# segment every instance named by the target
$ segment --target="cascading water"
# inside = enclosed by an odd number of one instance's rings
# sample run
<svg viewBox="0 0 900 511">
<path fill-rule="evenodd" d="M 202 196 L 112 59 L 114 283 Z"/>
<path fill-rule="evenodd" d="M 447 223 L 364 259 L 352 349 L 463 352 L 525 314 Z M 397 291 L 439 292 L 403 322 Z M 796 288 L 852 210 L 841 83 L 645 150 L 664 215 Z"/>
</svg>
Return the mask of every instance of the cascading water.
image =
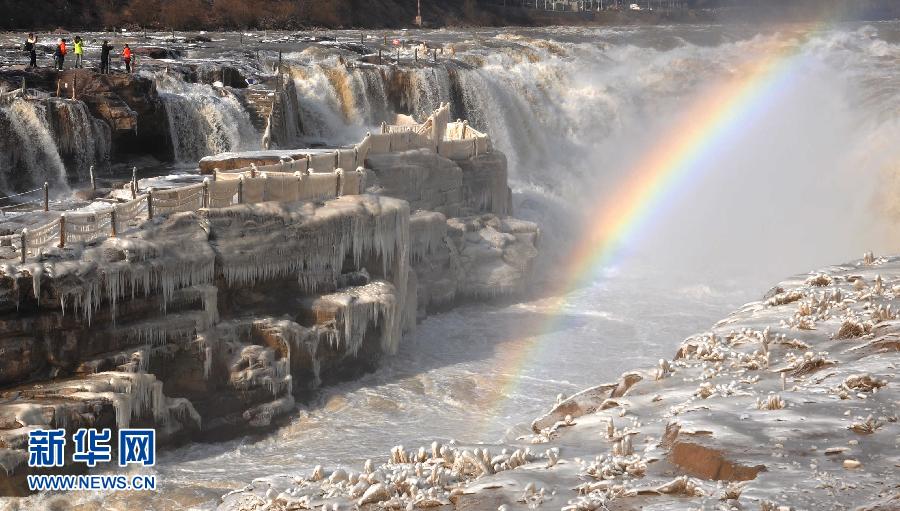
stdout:
<svg viewBox="0 0 900 511">
<path fill-rule="evenodd" d="M 253 127 L 248 113 L 234 95 L 223 88 L 219 89 L 212 86 L 185 82 L 176 76 L 165 73 L 157 73 L 152 76 L 156 81 L 158 90 L 165 106 L 176 160 L 182 162 L 194 162 L 205 156 L 222 152 L 259 149 L 262 135 Z"/>
<path fill-rule="evenodd" d="M 671 357 L 679 340 L 705 328 L 744 302 L 760 298 L 775 280 L 822 265 L 860 256 L 865 250 L 896 251 L 900 148 L 900 68 L 884 65 L 900 58 L 896 23 L 877 28 L 848 26 L 813 32 L 768 30 L 756 35 L 756 27 L 664 27 L 442 32 L 457 61 L 412 69 L 368 65 L 348 68 L 339 62 L 288 56 L 305 141 L 348 142 L 400 112 L 420 118 L 439 101 L 450 101 L 454 117 L 463 117 L 491 135 L 494 145 L 508 154 L 516 201 L 515 214 L 542 222 L 545 252 L 563 254 L 596 220 L 591 214 L 616 201 L 622 183 L 641 175 L 646 159 L 677 137 L 692 138 L 702 153 L 681 180 L 660 183 L 661 192 L 641 223 L 624 238 L 621 254 L 583 277 L 578 288 L 559 299 L 541 299 L 513 306 L 471 306 L 429 318 L 376 373 L 355 382 L 324 389 L 318 399 L 272 435 L 217 444 L 194 444 L 161 455 L 156 468 L 166 493 L 186 505 L 214 509 L 221 494 L 262 475 L 311 471 L 314 465 L 359 467 L 366 458 L 382 459 L 393 445 L 417 446 L 455 438 L 468 443 L 516 437 L 521 425 L 547 409 L 557 395 L 616 379 L 623 369 L 653 366 L 660 357 Z M 718 133 L 672 129 L 690 106 L 708 99 L 710 83 L 741 78 L 741 62 L 776 50 L 791 48 L 768 87 L 748 87 L 742 116 L 724 117 Z M 158 497 L 127 495 L 131 506 L 153 508 Z M 557 257 L 558 271 L 571 271 L 564 256 Z M 108 494 L 90 499 L 125 499 Z"/>
<path fill-rule="evenodd" d="M 299 108 L 300 123 L 302 127 L 301 141 L 311 143 L 345 144 L 357 142 L 367 129 L 375 128 L 382 122 L 393 123 L 397 114 L 411 115 L 423 121 L 443 102 L 447 102 L 451 94 L 450 70 L 442 66 L 399 69 L 390 66 L 364 65 L 349 66 L 337 58 L 330 58 L 324 61 L 308 62 L 309 57 L 303 54 L 289 54 L 287 65 Z"/>
<path fill-rule="evenodd" d="M 759 118 L 759 123 L 745 122 L 743 140 L 730 140 L 707 152 L 722 152 L 697 172 L 704 176 L 685 194 L 672 194 L 670 201 L 683 201 L 677 211 L 691 211 L 693 224 L 702 220 L 720 238 L 737 244 L 742 230 L 713 222 L 723 208 L 730 208 L 749 190 L 775 198 L 783 205 L 758 214 L 769 217 L 815 211 L 818 226 L 842 226 L 860 242 L 878 243 L 874 224 L 865 231 L 853 227 L 875 212 L 870 201 L 851 215 L 834 208 L 829 211 L 795 199 L 812 191 L 827 200 L 839 200 L 850 186 L 863 195 L 872 196 L 876 178 L 892 184 L 891 174 L 875 178 L 896 158 L 897 108 L 896 88 L 900 77 L 884 71 L 883 60 L 895 55 L 897 46 L 879 38 L 876 29 L 866 28 L 806 33 L 796 28 L 755 34 L 743 28 L 717 35 L 705 30 L 660 31 L 653 29 L 560 29 L 550 41 L 542 30 L 505 32 L 449 44 L 456 51 L 452 61 L 408 67 L 345 64 L 335 58 L 315 62 L 305 53 L 288 55 L 301 63 L 292 68 L 306 139 L 345 142 L 359 137 L 362 125 L 373 127 L 401 112 L 422 119 L 441 102 L 450 102 L 453 117 L 466 118 L 475 127 L 490 134 L 495 146 L 507 153 L 520 215 L 541 222 L 550 214 L 558 215 L 545 234 L 562 246 L 583 228 L 577 210 L 602 200 L 633 173 L 644 155 L 677 134 L 670 131 L 681 113 L 690 104 L 701 102 L 709 84 L 736 77 L 742 61 L 775 47 L 799 46 L 780 94 L 770 92 L 756 109 L 783 108 L 785 114 Z M 807 226 L 768 235 L 790 249 L 794 265 L 770 268 L 771 279 L 791 270 L 830 260 L 822 255 L 810 261 L 802 247 L 822 243 L 825 227 Z M 699 247 L 712 231 L 687 231 L 671 222 L 654 237 Z M 761 147 L 777 147 L 793 157 L 764 159 Z M 764 266 L 753 262 L 764 246 L 756 245 L 741 262 L 745 265 Z M 691 256 L 705 261 L 725 254 L 687 249 Z M 878 200 L 878 209 L 894 211 L 896 201 L 888 196 Z M 743 215 L 729 221 L 752 230 L 753 216 Z M 767 188 L 789 169 L 793 178 L 780 182 L 777 192 Z M 802 155 L 794 149 L 799 144 L 817 148 Z M 858 172 L 869 173 L 861 181 Z"/>
<path fill-rule="evenodd" d="M 54 190 L 68 189 L 67 180 L 87 176 L 90 165 L 103 165 L 109 160 L 110 130 L 105 123 L 90 116 L 86 105 L 79 101 L 57 99 L 41 100 L 16 99 L 0 108 L 0 190 L 10 193 L 36 188 L 48 181 Z"/>
<path fill-rule="evenodd" d="M 92 116 L 89 111 L 87 105 L 80 101 L 62 100 L 51 100 L 48 105 L 54 134 L 58 150 L 64 161 L 68 171 L 69 179 L 74 177 L 83 181 L 88 178 L 90 166 L 101 166 L 109 162 L 111 143 L 111 129 L 105 122 Z"/>
</svg>

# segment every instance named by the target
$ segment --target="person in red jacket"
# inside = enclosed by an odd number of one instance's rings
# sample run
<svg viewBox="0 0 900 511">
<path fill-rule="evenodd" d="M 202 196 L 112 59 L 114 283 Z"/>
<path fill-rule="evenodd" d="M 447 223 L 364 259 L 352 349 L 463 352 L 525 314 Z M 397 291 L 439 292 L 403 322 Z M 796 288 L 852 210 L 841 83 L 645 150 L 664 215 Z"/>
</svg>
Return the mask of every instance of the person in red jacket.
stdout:
<svg viewBox="0 0 900 511">
<path fill-rule="evenodd" d="M 57 47 L 55 53 L 57 68 L 57 70 L 63 70 L 64 66 L 64 60 L 67 52 L 66 43 L 65 39 L 60 39 Z"/>
<path fill-rule="evenodd" d="M 124 63 L 125 63 L 126 73 L 131 73 L 131 66 L 132 52 L 128 44 L 125 44 L 123 50 L 122 55 Z"/>
</svg>

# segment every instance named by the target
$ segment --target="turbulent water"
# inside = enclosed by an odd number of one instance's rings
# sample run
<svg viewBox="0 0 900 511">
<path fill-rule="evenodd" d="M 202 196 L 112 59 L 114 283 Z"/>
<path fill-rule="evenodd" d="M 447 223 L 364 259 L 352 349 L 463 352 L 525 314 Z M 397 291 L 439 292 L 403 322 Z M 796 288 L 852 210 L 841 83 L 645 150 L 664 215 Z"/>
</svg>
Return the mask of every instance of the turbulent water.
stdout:
<svg viewBox="0 0 900 511">
<path fill-rule="evenodd" d="M 352 141 L 397 111 L 422 116 L 443 101 L 451 101 L 454 114 L 487 131 L 509 157 L 516 215 L 540 222 L 544 230 L 544 268 L 549 281 L 568 276 L 567 250 L 607 201 L 614 201 L 619 186 L 639 171 L 641 159 L 681 133 L 674 128 L 685 111 L 705 99 L 717 82 L 736 78 L 744 63 L 776 47 L 794 48 L 778 83 L 756 98 L 748 115 L 728 126 L 732 133 L 704 151 L 683 179 L 663 189 L 639 229 L 628 231 L 624 250 L 581 280 L 560 307 L 555 299 L 538 299 L 513 306 L 470 306 L 428 318 L 380 370 L 357 381 L 322 390 L 317 400 L 274 433 L 217 444 L 192 444 L 161 455 L 157 467 L 165 499 L 138 496 L 137 507 L 214 507 L 220 495 L 261 476 L 310 470 L 314 465 L 358 465 L 367 458 L 385 458 L 392 445 L 423 446 L 434 440 L 495 441 L 512 438 L 561 394 L 613 379 L 625 370 L 671 356 L 681 338 L 705 328 L 745 301 L 759 298 L 774 281 L 791 274 L 861 256 L 864 250 L 897 250 L 897 198 L 900 123 L 900 24 L 820 27 L 812 33 L 804 27 L 667 27 L 416 33 L 415 38 L 441 41 L 455 51 L 454 63 L 394 73 L 373 67 L 347 71 L 332 53 L 316 49 L 285 55 L 303 129 L 293 135 L 306 141 Z M 241 123 L 226 119 L 180 149 L 183 155 L 240 145 Z"/>
<path fill-rule="evenodd" d="M 149 75 L 156 83 L 166 109 L 175 159 L 180 162 L 195 162 L 205 156 L 230 151 L 253 150 L 258 149 L 260 137 L 251 123 L 249 116 L 235 95 L 222 94 L 214 87 L 200 84 L 188 83 L 165 73 L 156 73 Z"/>
</svg>

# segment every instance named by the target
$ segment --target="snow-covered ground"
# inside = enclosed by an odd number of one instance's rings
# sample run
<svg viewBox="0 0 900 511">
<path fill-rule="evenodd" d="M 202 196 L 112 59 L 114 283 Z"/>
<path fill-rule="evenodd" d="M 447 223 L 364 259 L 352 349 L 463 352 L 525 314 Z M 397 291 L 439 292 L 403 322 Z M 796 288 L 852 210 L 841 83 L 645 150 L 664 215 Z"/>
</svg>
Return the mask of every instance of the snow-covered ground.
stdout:
<svg viewBox="0 0 900 511">
<path fill-rule="evenodd" d="M 533 432 L 501 443 L 479 444 L 451 441 L 391 448 L 389 461 L 340 466 L 317 466 L 301 473 L 257 479 L 245 489 L 226 496 L 220 510 L 342 509 L 358 506 L 410 509 L 448 505 L 476 509 L 543 508 L 573 510 L 616 509 L 896 509 L 900 504 L 896 478 L 900 461 L 898 392 L 896 378 L 900 337 L 900 258 L 871 258 L 828 268 L 779 283 L 760 301 L 748 303 L 704 333 L 686 338 L 673 359 L 661 359 L 656 367 L 626 372 L 617 380 L 584 390 L 568 398 L 560 394 L 553 409 L 532 423 Z"/>
</svg>

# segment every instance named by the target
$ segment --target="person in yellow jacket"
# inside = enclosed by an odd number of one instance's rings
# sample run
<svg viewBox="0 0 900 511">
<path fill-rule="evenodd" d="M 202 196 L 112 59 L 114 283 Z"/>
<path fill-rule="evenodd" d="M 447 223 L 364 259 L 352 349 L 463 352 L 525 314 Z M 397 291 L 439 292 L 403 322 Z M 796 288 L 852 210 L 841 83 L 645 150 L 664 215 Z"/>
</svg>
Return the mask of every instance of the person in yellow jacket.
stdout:
<svg viewBox="0 0 900 511">
<path fill-rule="evenodd" d="M 75 68 L 83 68 L 83 41 L 79 36 L 75 36 L 74 41 L 75 64 Z"/>
</svg>

